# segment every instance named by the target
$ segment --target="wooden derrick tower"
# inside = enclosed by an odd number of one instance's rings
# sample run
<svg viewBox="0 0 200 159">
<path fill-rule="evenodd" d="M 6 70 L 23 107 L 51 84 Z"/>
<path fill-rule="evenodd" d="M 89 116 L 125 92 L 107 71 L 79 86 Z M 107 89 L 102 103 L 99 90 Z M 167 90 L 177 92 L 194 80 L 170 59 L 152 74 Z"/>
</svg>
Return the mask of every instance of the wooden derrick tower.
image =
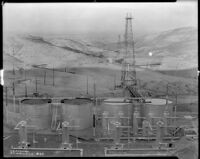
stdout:
<svg viewBox="0 0 200 159">
<path fill-rule="evenodd" d="M 136 97 L 140 96 L 137 92 L 137 83 L 135 65 L 135 61 L 134 44 L 132 26 L 132 19 L 133 19 L 131 15 L 127 14 L 126 18 L 124 19 L 126 20 L 125 27 L 125 33 L 124 37 L 125 47 L 125 51 L 122 64 L 121 79 L 121 87 L 122 87 L 124 91 L 122 92 L 125 92 L 125 90 L 128 90 L 131 96 L 135 96 Z"/>
</svg>

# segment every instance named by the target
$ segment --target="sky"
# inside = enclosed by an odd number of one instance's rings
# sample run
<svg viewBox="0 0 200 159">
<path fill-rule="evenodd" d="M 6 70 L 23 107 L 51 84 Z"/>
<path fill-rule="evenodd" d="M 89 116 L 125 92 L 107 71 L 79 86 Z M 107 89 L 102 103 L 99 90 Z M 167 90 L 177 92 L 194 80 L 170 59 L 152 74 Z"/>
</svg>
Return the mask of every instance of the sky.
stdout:
<svg viewBox="0 0 200 159">
<path fill-rule="evenodd" d="M 125 29 L 125 17 L 127 13 L 131 13 L 133 18 L 134 18 L 132 22 L 133 28 L 133 32 L 138 35 L 148 33 L 167 30 L 175 28 L 182 27 L 190 26 L 197 27 L 197 1 L 186 2 L 166 3 L 94 3 L 44 3 L 46 4 L 40 3 L 36 4 L 30 3 L 5 3 L 3 7 L 3 32 L 17 32 L 49 34 L 75 34 L 88 33 L 105 34 L 109 33 L 118 34 L 123 34 Z"/>
</svg>

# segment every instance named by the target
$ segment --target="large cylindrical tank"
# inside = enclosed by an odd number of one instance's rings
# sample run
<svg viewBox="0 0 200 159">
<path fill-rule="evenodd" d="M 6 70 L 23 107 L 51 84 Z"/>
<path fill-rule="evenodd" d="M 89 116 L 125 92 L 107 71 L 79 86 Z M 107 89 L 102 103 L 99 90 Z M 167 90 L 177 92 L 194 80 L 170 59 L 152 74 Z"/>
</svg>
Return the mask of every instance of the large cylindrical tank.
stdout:
<svg viewBox="0 0 200 159">
<path fill-rule="evenodd" d="M 164 115 L 164 112 L 167 110 L 169 112 L 169 116 L 172 116 L 173 108 L 171 100 L 170 102 L 169 100 L 167 105 L 166 103 L 166 99 L 157 99 L 153 98 L 155 99 L 146 99 L 146 102 L 150 102 L 148 103 L 144 103 L 141 107 L 141 116 L 146 118 L 147 120 L 151 119 L 153 121 L 151 121 L 155 126 L 155 123 L 160 119 L 155 117 L 162 117 L 163 119 Z"/>
<path fill-rule="evenodd" d="M 63 115 L 63 121 L 69 121 L 71 126 L 79 126 L 77 127 L 70 128 L 70 130 L 81 130 L 86 129 L 92 127 L 93 119 L 93 109 L 92 111 L 93 104 L 92 100 L 91 100 L 87 98 L 78 98 L 74 99 L 64 99 L 61 101 L 62 105 Z"/>
<path fill-rule="evenodd" d="M 104 100 L 101 106 L 101 110 L 103 114 L 103 112 L 108 112 L 108 117 L 114 117 L 116 118 L 112 118 L 107 121 L 110 123 L 116 120 L 119 121 L 119 116 L 125 117 L 129 117 L 129 122 L 128 124 L 128 120 L 125 118 L 121 120 L 122 122 L 121 124 L 125 126 L 131 125 L 132 123 L 133 108 L 133 104 L 131 103 L 126 102 L 125 103 L 124 98 L 111 98 Z"/>
<path fill-rule="evenodd" d="M 46 129 L 50 128 L 51 117 L 50 112 L 50 108 L 49 103 L 52 101 L 49 99 L 25 99 L 21 101 L 20 113 L 21 113 L 23 120 L 26 120 L 28 125 L 36 126 L 36 129 Z"/>
<path fill-rule="evenodd" d="M 8 103 L 7 108 L 10 112 L 19 113 L 19 109 L 20 101 L 18 99 L 10 98 L 7 100 L 9 104 Z"/>
</svg>

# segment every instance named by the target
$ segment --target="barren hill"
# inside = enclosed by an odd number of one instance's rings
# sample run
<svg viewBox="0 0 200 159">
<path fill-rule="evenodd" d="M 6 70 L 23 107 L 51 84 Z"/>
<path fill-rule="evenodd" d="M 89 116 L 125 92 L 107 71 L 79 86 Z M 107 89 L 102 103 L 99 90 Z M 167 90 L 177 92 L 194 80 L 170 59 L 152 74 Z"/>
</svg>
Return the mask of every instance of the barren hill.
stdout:
<svg viewBox="0 0 200 159">
<path fill-rule="evenodd" d="M 33 65 L 37 65 L 46 64 L 47 67 L 66 67 L 81 66 L 90 64 L 94 64 L 107 63 L 107 58 L 120 58 L 123 53 L 124 49 L 124 44 L 122 41 L 121 46 L 122 46 L 121 55 L 118 55 L 117 48 L 117 43 L 99 41 L 99 43 L 92 41 L 94 40 L 79 38 L 72 38 L 69 36 L 49 36 L 27 35 L 4 35 L 3 45 L 4 59 L 4 69 L 10 69 L 13 67 L 12 60 L 16 62 L 16 65 L 20 65 L 18 67 L 22 66 L 27 68 Z M 161 66 L 154 68 L 162 70 L 185 69 L 197 67 L 197 29 L 192 27 L 184 27 L 165 31 L 160 33 L 156 33 L 143 36 L 139 38 L 135 41 L 136 63 L 139 64 L 147 64 L 151 63 L 160 62 Z M 152 52 L 153 56 L 149 58 L 148 53 Z M 15 61 L 20 61 L 19 63 Z"/>
</svg>

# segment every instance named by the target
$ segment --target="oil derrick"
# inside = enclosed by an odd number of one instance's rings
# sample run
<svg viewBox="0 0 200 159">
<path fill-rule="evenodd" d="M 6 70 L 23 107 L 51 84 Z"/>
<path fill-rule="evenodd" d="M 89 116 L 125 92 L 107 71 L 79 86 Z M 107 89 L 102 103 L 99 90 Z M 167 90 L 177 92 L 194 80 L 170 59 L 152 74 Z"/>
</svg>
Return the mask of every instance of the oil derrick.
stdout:
<svg viewBox="0 0 200 159">
<path fill-rule="evenodd" d="M 133 38 L 132 23 L 132 16 L 127 14 L 126 18 L 125 31 L 124 39 L 125 45 L 125 51 L 122 64 L 121 81 L 121 85 L 124 90 L 127 89 L 128 89 L 131 95 L 132 96 L 136 96 L 138 97 L 136 85 L 137 86 L 136 72 L 135 69 L 135 61 L 134 44 Z"/>
</svg>

